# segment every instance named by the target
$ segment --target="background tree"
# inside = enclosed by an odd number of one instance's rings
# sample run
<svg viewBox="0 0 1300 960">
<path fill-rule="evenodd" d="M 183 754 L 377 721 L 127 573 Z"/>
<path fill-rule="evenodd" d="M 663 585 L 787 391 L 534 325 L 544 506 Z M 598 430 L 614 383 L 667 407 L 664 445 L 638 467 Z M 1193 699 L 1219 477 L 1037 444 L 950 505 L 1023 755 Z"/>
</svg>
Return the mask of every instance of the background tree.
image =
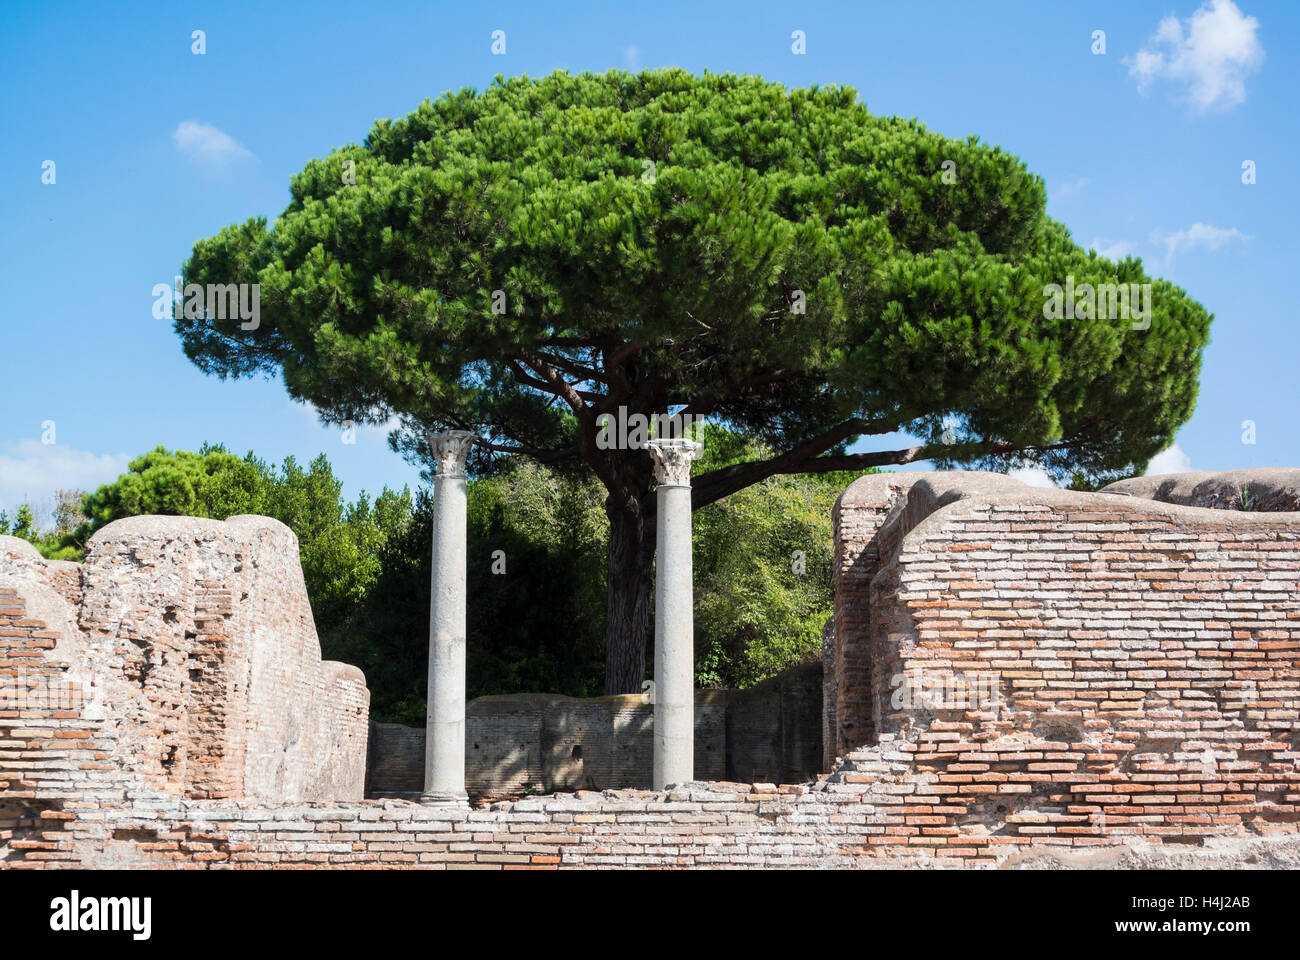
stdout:
<svg viewBox="0 0 1300 960">
<path fill-rule="evenodd" d="M 700 686 L 746 688 L 803 662 L 821 659 L 822 629 L 833 608 L 831 512 L 836 498 L 861 472 L 769 477 L 697 512 L 694 518 L 696 680 Z M 772 451 L 761 442 L 707 427 L 703 434 L 704 450 L 699 465 L 703 472 L 771 457 Z"/>
<path fill-rule="evenodd" d="M 205 445 L 197 452 L 168 450 L 160 446 L 130 461 L 126 473 L 85 496 L 82 509 L 90 519 L 90 533 L 119 518 L 151 514 L 192 516 L 223 519 L 242 513 L 266 514 L 268 490 L 274 481 L 273 472 L 263 463 L 250 455 L 240 458 L 219 445 Z"/>
<path fill-rule="evenodd" d="M 222 518 L 252 512 L 272 515 L 298 535 L 305 581 L 324 657 L 357 664 L 365 671 L 375 720 L 424 724 L 432 508 L 427 494 L 385 490 L 372 501 L 364 492 L 349 504 L 323 454 L 304 469 L 290 457 L 276 470 L 251 453 L 240 459 L 219 446 L 205 445 L 198 453 L 158 448 L 132 461 L 126 473 L 69 507 L 66 527 L 85 505 L 96 515 L 72 529 L 41 531 L 31 506 L 20 507 L 12 520 L 0 511 L 0 533 L 14 533 L 33 543 L 47 557 L 81 561 L 89 534 L 113 520 L 138 514 L 167 513 Z M 519 456 L 504 456 L 468 484 L 469 696 L 530 692 L 596 696 L 604 685 L 605 556 L 609 535 L 602 485 L 592 476 L 573 477 Z M 697 512 L 694 530 L 697 683 L 702 686 L 747 687 L 820 655 L 820 629 L 832 609 L 830 508 L 851 474 L 775 476 Z M 706 425 L 700 469 L 707 471 L 767 455 L 757 441 Z"/>
<path fill-rule="evenodd" d="M 1057 476 L 1100 477 L 1143 467 L 1191 414 L 1211 316 L 1179 288 L 1147 278 L 1137 258 L 1114 263 L 1074 244 L 1065 228 L 1046 217 L 1043 182 L 1013 156 L 977 141 L 944 138 L 914 121 L 872 116 L 848 87 L 789 89 L 757 78 L 664 71 L 501 80 L 485 91 L 450 93 L 397 121 L 378 121 L 366 140 L 310 162 L 291 182 L 291 203 L 273 226 L 255 218 L 197 243 L 183 270 L 187 283 L 260 283 L 262 318 L 253 330 L 192 308 L 174 324 L 188 358 L 218 376 L 281 375 L 291 396 L 313 402 L 326 420 L 382 422 L 396 412 L 407 427 L 394 446 L 427 462 L 423 429 L 470 426 L 486 436 L 475 466 L 500 453 L 525 455 L 562 471 L 589 473 L 601 483 L 609 526 L 605 685 L 608 693 L 638 690 L 645 673 L 655 520 L 651 460 L 644 449 L 603 450 L 597 442 L 601 414 L 682 412 L 710 417 L 763 444 L 762 455 L 695 475 L 692 500 L 697 509 L 775 475 L 824 473 L 923 460 L 1000 469 L 1035 462 Z M 1135 331 L 1128 320 L 1045 318 L 1044 286 L 1074 283 L 1154 283 L 1150 327 Z M 902 431 L 921 439 L 911 447 L 847 453 L 859 438 Z"/>
<path fill-rule="evenodd" d="M 604 683 L 605 556 L 609 534 L 604 487 L 593 477 L 572 477 L 522 457 L 508 456 L 468 483 L 467 695 L 549 692 L 581 697 L 600 694 Z M 746 687 L 821 655 L 821 628 L 832 609 L 830 507 L 850 478 L 847 474 L 776 476 L 698 511 L 693 533 L 696 593 L 696 681 L 699 686 Z M 379 552 L 379 575 L 351 616 L 336 632 L 329 656 L 357 664 L 366 672 L 375 718 L 424 725 L 430 566 L 431 511 L 423 494 L 404 533 L 388 539 Z M 710 470 L 764 454 L 755 442 L 715 427 L 705 427 L 701 469 Z"/>
<path fill-rule="evenodd" d="M 11 519 L 6 511 L 0 511 L 0 534 L 9 535 L 35 543 L 40 539 L 40 532 L 37 527 L 34 510 L 30 504 L 24 503 L 17 507 Z"/>
<path fill-rule="evenodd" d="M 0 510 L 0 534 L 12 535 L 29 541 L 48 559 L 81 560 L 85 537 L 88 533 L 87 519 L 82 509 L 85 494 L 81 491 L 60 489 L 54 493 L 50 510 L 39 511 L 29 502 L 18 505 L 11 519 L 6 511 Z M 37 512 L 49 516 L 52 522 L 48 528 L 42 528 Z"/>
<path fill-rule="evenodd" d="M 241 514 L 264 514 L 285 523 L 298 537 L 302 567 L 318 633 L 327 656 L 332 656 L 342 624 L 350 619 L 379 575 L 382 545 L 404 533 L 410 524 L 414 503 L 410 490 L 394 491 L 387 488 L 372 502 L 364 490 L 351 505 L 342 499 L 342 486 L 323 453 L 305 469 L 288 456 L 277 470 L 250 453 L 241 459 L 219 445 L 206 444 L 196 453 L 159 447 L 129 462 L 127 472 L 83 497 L 79 509 L 88 518 L 71 532 L 54 530 L 45 538 L 29 536 L 47 556 L 80 560 L 89 535 L 116 519 L 147 514 L 180 515 L 222 519 Z"/>
<path fill-rule="evenodd" d="M 583 697 L 600 694 L 603 681 L 603 554 L 607 531 L 598 483 L 574 482 L 523 458 L 504 458 L 489 475 L 471 479 L 468 486 L 468 523 L 467 696 L 541 691 Z M 432 522 L 431 502 L 423 492 L 416 504 L 412 521 L 399 537 L 391 538 L 379 552 L 380 575 L 340 633 L 334 656 L 359 665 L 366 674 L 375 716 L 423 727 L 425 719 Z"/>
<path fill-rule="evenodd" d="M 85 491 L 60 489 L 55 492 L 55 501 L 53 534 L 60 537 L 72 534 L 76 529 L 88 519 L 83 510 Z"/>
</svg>

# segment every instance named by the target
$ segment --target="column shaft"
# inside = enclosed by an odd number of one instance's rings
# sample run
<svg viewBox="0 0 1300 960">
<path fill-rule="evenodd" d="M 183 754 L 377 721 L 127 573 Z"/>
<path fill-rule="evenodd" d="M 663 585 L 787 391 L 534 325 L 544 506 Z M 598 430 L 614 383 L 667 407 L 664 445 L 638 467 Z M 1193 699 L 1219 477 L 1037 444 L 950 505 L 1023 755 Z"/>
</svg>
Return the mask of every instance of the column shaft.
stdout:
<svg viewBox="0 0 1300 960">
<path fill-rule="evenodd" d="M 701 445 L 684 438 L 651 440 L 647 445 L 652 456 L 657 481 L 654 730 L 652 785 L 657 789 L 694 780 L 694 689 L 692 519 L 690 465 Z"/>
<path fill-rule="evenodd" d="M 694 779 L 694 666 L 693 643 L 693 583 L 691 529 L 691 490 L 689 486 L 661 486 L 657 490 L 657 535 L 656 568 L 653 787 L 659 789 Z"/>
<path fill-rule="evenodd" d="M 425 800 L 433 802 L 463 802 L 468 798 L 465 789 L 466 583 L 466 477 L 462 469 L 473 435 L 464 431 L 430 437 L 440 466 L 434 478 L 430 628 L 429 633 L 428 706 L 425 763 Z"/>
</svg>

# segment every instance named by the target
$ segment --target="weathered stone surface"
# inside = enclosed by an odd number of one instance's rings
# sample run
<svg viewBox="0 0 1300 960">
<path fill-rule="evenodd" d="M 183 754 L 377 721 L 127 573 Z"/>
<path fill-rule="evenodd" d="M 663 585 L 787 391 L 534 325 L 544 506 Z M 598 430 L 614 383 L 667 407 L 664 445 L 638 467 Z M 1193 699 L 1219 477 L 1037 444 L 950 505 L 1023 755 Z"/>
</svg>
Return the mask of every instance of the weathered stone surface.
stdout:
<svg viewBox="0 0 1300 960">
<path fill-rule="evenodd" d="M 1286 468 L 1250 468 L 1216 473 L 1203 471 L 1135 478 L 1116 482 L 1105 487 L 1101 492 L 1128 495 L 1170 503 L 1215 509 L 1267 512 L 1300 512 L 1300 469 Z"/>
<path fill-rule="evenodd" d="M 23 688 L 0 713 L 0 743 L 17 739 L 24 726 L 41 731 L 41 738 L 28 737 L 21 750 L 0 753 L 0 780 L 28 796 L 90 796 L 115 799 L 172 796 L 289 801 L 362 797 L 369 700 L 361 672 L 348 664 L 322 663 L 292 531 L 269 518 L 241 516 L 223 522 L 196 518 L 140 517 L 110 523 L 89 540 L 85 565 L 44 561 L 30 545 L 7 537 L 0 541 L 0 589 L 13 605 L 0 633 L 0 679 Z M 37 690 L 58 694 L 40 702 Z"/>
<path fill-rule="evenodd" d="M 530 790 L 649 788 L 651 770 L 653 709 L 645 695 L 627 695 L 584 699 L 542 694 L 481 697 L 468 703 L 466 722 L 466 786 L 474 795 L 519 793 Z M 820 663 L 807 664 L 746 691 L 698 690 L 695 695 L 695 775 L 698 780 L 743 779 L 806 780 L 820 770 Z M 400 725 L 376 723 L 372 725 L 367 794 L 373 796 L 405 796 L 420 790 L 424 736 L 421 730 Z"/>
<path fill-rule="evenodd" d="M 467 456 L 476 438 L 472 431 L 456 430 L 427 435 L 439 468 L 433 480 L 432 550 L 428 654 L 425 775 L 422 793 L 428 802 L 463 803 L 467 800 L 465 787 L 466 643 L 466 514 L 467 480 L 464 470 Z"/>
<path fill-rule="evenodd" d="M 747 689 L 725 691 L 725 779 L 749 783 L 765 781 L 787 783 L 811 780 L 822 768 L 822 664 L 809 662 Z M 699 739 L 697 738 L 697 777 L 712 780 L 721 778 L 715 770 L 701 771 L 698 759 Z"/>
<path fill-rule="evenodd" d="M 1157 839 L 1115 833 L 1091 836 L 914 833 L 907 830 L 921 801 L 899 795 L 890 806 L 867 806 L 856 794 L 780 794 L 775 787 L 741 793 L 722 783 L 690 783 L 673 792 L 621 791 L 530 798 L 477 811 L 390 801 L 267 806 L 172 799 L 165 803 L 96 810 L 0 812 L 0 828 L 16 837 L 0 854 L 0 869 L 163 867 L 235 869 L 252 867 L 450 869 L 662 868 L 1000 867 L 1015 869 L 1271 869 L 1300 867 L 1300 838 L 1293 834 L 1215 836 L 1166 846 Z"/>
<path fill-rule="evenodd" d="M 1216 511 L 1129 495 L 1032 489 L 997 474 L 915 474 L 870 476 L 850 486 L 835 508 L 835 632 L 825 647 L 834 765 L 828 775 L 792 790 L 773 775 L 754 785 L 691 781 L 662 792 L 626 789 L 527 798 L 470 812 L 388 801 L 288 805 L 115 792 L 114 736 L 88 716 L 0 715 L 0 866 L 342 866 L 414 868 L 992 866 L 1031 869 L 1074 867 L 1297 867 L 1300 857 L 1300 512 Z M 0 584 L 0 670 L 53 664 L 48 653 L 67 638 L 65 583 L 33 582 L 31 556 L 0 543 L 0 560 L 16 586 Z M 584 706 L 553 726 L 526 701 L 511 707 L 523 759 L 577 776 L 572 747 L 586 742 Z M 79 627 L 91 651 L 119 649 L 127 681 L 167 668 L 87 632 L 87 609 L 107 622 L 148 620 L 151 600 L 130 619 L 102 599 L 113 591 L 85 576 Z M 609 705 L 612 750 L 646 741 L 618 737 L 647 715 L 644 704 Z M 166 552 L 150 548 L 135 559 L 166 572 Z M 177 591 L 165 575 L 141 595 Z M 757 692 L 756 715 L 770 715 L 769 692 Z M 146 748 L 134 777 L 153 770 Z M 497 763 L 513 762 L 498 743 Z"/>
<path fill-rule="evenodd" d="M 1126 496 L 1029 488 L 1003 476 L 955 473 L 872 476 L 852 484 L 836 507 L 836 637 L 826 665 L 835 677 L 835 755 L 844 757 L 820 790 L 851 793 L 876 806 L 904 796 L 912 807 L 897 834 L 905 842 L 952 846 L 980 836 L 1019 837 L 1081 845 L 1116 836 L 1159 839 L 1293 832 L 1300 817 L 1300 514 L 1215 511 Z"/>
<path fill-rule="evenodd" d="M 654 648 L 655 666 L 652 783 L 658 789 L 690 780 L 695 772 L 694 743 L 695 696 L 694 685 L 692 514 L 690 486 L 690 465 L 702 446 L 688 439 L 660 439 L 648 441 L 656 478 L 656 519 Z"/>
</svg>

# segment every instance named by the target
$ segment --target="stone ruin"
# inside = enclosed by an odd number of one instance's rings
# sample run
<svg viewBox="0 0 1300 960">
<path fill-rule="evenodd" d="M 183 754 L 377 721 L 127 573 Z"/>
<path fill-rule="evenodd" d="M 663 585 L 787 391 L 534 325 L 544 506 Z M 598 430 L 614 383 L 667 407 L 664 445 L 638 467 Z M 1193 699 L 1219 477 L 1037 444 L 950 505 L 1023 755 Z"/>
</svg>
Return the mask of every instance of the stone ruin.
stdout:
<svg viewBox="0 0 1300 960">
<path fill-rule="evenodd" d="M 726 759 L 696 755 L 696 780 L 656 792 L 622 785 L 615 770 L 601 789 L 502 801 L 477 811 L 384 798 L 365 799 L 369 699 L 359 671 L 321 659 L 291 532 L 270 519 L 135 518 L 108 525 L 92 538 L 84 564 L 45 561 L 24 541 L 0 538 L 0 674 L 9 698 L 0 702 L 0 869 L 69 866 L 293 866 L 402 867 L 1031 865 L 1300 866 L 1300 471 L 1251 471 L 1127 480 L 1096 494 L 1031 488 L 996 473 L 896 473 L 863 477 L 845 491 L 835 509 L 835 609 L 825 643 L 817 737 L 797 736 L 801 758 L 820 743 L 822 773 L 802 783 L 744 783 L 714 779 L 762 770 Z M 522 770 L 534 764 L 548 789 L 569 778 L 576 747 L 596 765 L 601 746 L 565 718 L 598 715 L 582 704 L 519 706 L 468 708 L 467 755 L 476 714 L 513 713 L 491 748 Z M 742 733 L 783 707 L 779 683 L 760 708 L 722 706 Z"/>
<path fill-rule="evenodd" d="M 905 823 L 934 827 L 929 842 L 946 846 L 1014 837 L 1087 844 L 1108 836 L 1193 843 L 1222 834 L 1294 834 L 1300 806 L 1300 471 L 1240 471 L 1230 474 L 1145 478 L 1113 484 L 1098 494 L 1028 488 L 1002 475 L 969 473 L 894 474 L 864 477 L 847 489 L 836 506 L 835 639 L 825 658 L 826 755 L 833 782 L 874 787 L 900 770 L 917 791 L 937 798 Z M 1239 498 L 1243 488 L 1255 491 L 1247 500 L 1282 512 L 1249 512 L 1184 506 L 1188 500 L 1220 506 Z"/>
<path fill-rule="evenodd" d="M 466 790 L 475 797 L 585 789 L 651 787 L 653 705 L 649 695 L 636 694 L 581 698 L 542 694 L 483 696 L 466 704 Z M 694 733 L 694 779 L 702 781 L 797 782 L 813 780 L 822 770 L 822 664 L 812 661 L 744 690 L 695 690 Z M 392 723 L 371 723 L 366 795 L 377 797 L 418 797 L 422 791 L 425 757 L 425 730 Z"/>
<path fill-rule="evenodd" d="M 91 798 L 115 802 L 161 797 L 285 802 L 360 799 L 363 792 L 369 697 L 360 669 L 322 660 L 292 531 L 266 517 L 238 516 L 224 522 L 197 518 L 145 516 L 113 522 L 90 538 L 84 564 L 44 560 L 26 540 L 0 537 L 0 605 L 10 622 L 0 633 L 0 664 L 10 684 L 0 714 L 0 778 L 4 799 Z"/>
</svg>

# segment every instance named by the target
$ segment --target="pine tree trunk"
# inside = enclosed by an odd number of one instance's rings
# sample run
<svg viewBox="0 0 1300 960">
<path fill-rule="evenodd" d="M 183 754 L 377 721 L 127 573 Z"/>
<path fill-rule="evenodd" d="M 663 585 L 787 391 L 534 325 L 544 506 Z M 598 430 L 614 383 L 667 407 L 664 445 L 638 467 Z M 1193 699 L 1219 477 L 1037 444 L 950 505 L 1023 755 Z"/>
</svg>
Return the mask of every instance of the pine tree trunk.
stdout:
<svg viewBox="0 0 1300 960">
<path fill-rule="evenodd" d="M 654 528 L 647 530 L 642 516 L 632 516 L 620 506 L 607 502 L 606 509 L 610 524 L 608 560 L 605 693 L 609 695 L 641 692 L 643 682 L 646 678 L 646 655 L 649 638 L 651 592 L 653 580 Z"/>
</svg>

